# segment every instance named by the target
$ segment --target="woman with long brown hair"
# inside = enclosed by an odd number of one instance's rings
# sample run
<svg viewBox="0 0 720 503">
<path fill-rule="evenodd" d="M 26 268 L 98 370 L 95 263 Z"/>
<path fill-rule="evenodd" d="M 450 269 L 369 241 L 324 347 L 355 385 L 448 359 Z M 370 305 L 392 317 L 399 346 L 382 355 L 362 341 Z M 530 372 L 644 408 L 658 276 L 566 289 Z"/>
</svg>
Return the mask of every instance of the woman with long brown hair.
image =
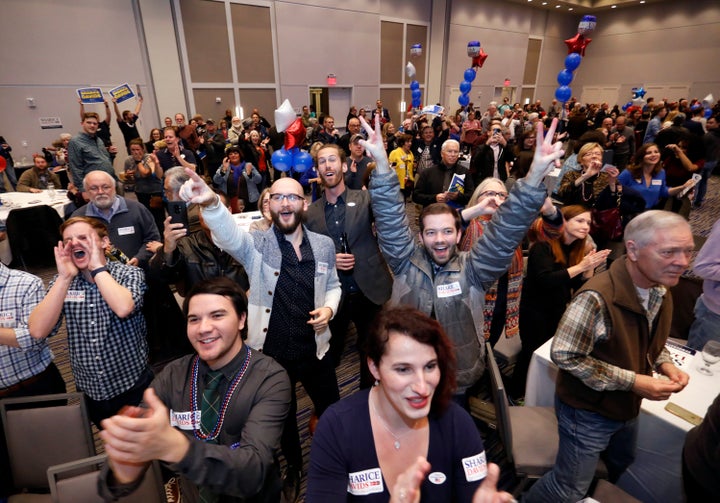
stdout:
<svg viewBox="0 0 720 503">
<path fill-rule="evenodd" d="M 596 267 L 604 263 L 611 250 L 595 251 L 593 242 L 589 237 L 591 214 L 589 209 L 580 205 L 572 205 L 561 208 L 565 224 L 558 230 L 545 226 L 540 218 L 530 227 L 529 239 L 534 242 L 529 251 L 526 276 L 523 282 L 520 306 L 520 335 L 522 343 L 522 349 L 517 361 L 513 375 L 511 394 L 515 397 L 524 397 L 525 383 L 530 360 L 534 351 L 553 336 L 572 294 L 588 279 L 593 275 Z"/>
</svg>

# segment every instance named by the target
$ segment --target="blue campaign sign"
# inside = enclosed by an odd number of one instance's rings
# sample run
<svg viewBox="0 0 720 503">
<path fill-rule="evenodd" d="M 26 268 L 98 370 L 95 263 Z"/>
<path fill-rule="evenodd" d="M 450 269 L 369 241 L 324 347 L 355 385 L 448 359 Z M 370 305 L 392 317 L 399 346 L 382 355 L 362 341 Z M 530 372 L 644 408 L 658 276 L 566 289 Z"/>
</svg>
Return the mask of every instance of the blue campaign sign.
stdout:
<svg viewBox="0 0 720 503">
<path fill-rule="evenodd" d="M 77 89 L 77 93 L 83 104 L 102 103 L 104 100 L 102 90 L 99 88 L 81 88 Z"/>
</svg>

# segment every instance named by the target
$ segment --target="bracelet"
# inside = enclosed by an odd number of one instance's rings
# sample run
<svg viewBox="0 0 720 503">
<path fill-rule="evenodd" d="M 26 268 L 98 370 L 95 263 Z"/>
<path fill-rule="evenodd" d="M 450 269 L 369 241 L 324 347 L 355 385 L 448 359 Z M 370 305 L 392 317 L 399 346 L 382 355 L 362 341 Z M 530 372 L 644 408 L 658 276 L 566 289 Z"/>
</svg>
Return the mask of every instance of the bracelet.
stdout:
<svg viewBox="0 0 720 503">
<path fill-rule="evenodd" d="M 108 270 L 106 266 L 102 266 L 91 271 L 90 272 L 92 278 L 95 278 L 96 275 L 102 272 L 108 272 Z"/>
</svg>

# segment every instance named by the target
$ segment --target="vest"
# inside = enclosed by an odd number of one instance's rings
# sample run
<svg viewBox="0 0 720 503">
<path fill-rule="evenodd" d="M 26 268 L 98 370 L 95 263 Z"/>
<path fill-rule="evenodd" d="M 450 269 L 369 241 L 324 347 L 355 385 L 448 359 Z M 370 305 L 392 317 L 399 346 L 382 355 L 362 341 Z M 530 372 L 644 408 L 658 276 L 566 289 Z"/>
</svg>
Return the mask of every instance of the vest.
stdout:
<svg viewBox="0 0 720 503">
<path fill-rule="evenodd" d="M 649 326 L 644 308 L 641 304 L 623 258 L 613 262 L 609 270 L 596 276 L 586 283 L 580 291 L 594 291 L 602 297 L 610 318 L 609 335 L 608 339 L 595 345 L 590 356 L 621 368 L 633 371 L 638 374 L 651 375 L 654 363 L 663 349 L 669 333 L 672 319 L 672 299 L 668 291 L 665 295 L 657 315 L 651 326 Z M 627 421 L 638 416 L 642 398 L 631 391 L 614 390 L 610 391 L 596 391 L 585 385 L 581 380 L 563 369 L 558 374 L 556 391 L 560 399 L 566 404 L 578 409 L 593 411 L 612 420 Z"/>
</svg>

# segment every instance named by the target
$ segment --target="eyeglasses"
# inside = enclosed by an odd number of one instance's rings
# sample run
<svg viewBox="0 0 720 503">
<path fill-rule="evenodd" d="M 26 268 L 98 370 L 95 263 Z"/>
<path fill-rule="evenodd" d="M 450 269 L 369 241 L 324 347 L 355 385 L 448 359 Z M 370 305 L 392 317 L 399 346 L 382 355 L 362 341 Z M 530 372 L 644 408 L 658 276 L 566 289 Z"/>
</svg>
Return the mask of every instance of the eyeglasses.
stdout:
<svg viewBox="0 0 720 503">
<path fill-rule="evenodd" d="M 505 192 L 485 191 L 480 194 L 480 196 L 487 197 L 489 198 L 494 197 L 498 198 L 503 201 L 507 199 L 508 195 L 509 194 Z"/>
<path fill-rule="evenodd" d="M 283 199 L 287 199 L 289 202 L 294 203 L 298 202 L 304 199 L 304 197 L 300 195 L 294 194 L 285 194 L 273 193 L 269 195 L 271 200 L 277 202 L 282 202 Z"/>
</svg>

